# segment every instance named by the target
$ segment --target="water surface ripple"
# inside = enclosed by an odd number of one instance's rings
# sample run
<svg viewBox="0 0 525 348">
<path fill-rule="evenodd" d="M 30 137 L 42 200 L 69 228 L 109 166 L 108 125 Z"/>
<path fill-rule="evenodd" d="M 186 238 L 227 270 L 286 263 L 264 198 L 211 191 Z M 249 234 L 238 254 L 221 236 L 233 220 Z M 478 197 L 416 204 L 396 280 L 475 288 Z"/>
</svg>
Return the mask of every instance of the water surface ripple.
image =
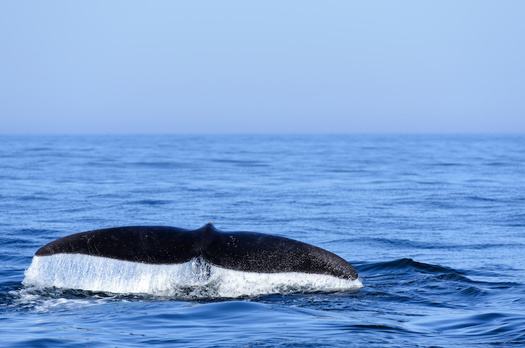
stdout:
<svg viewBox="0 0 525 348">
<path fill-rule="evenodd" d="M 141 347 L 145 345 L 197 347 L 246 347 L 453 346 L 517 346 L 525 344 L 525 189 L 525 136 L 472 135 L 422 136 L 413 135 L 247 136 L 0 136 L 0 338 L 4 347 Z M 53 288 L 40 289 L 23 287 L 22 280 L 38 247 L 68 234 L 98 228 L 131 225 L 168 225 L 194 229 L 210 221 L 220 229 L 256 231 L 297 239 L 328 249 L 355 265 L 364 287 L 350 291 L 281 293 L 231 298 L 216 298 L 112 293 Z"/>
</svg>

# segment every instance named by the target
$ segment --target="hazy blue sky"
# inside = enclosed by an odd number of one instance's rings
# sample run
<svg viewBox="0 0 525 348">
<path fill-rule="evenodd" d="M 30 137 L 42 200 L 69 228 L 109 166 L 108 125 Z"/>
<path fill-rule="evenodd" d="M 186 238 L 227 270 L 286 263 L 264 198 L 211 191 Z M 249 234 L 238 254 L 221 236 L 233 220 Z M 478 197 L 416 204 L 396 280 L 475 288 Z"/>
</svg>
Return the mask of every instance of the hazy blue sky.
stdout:
<svg viewBox="0 0 525 348">
<path fill-rule="evenodd" d="M 276 133 L 525 132 L 525 0 L 383 1 L 223 1 L 6 1 L 0 1 L 0 133 Z"/>
</svg>

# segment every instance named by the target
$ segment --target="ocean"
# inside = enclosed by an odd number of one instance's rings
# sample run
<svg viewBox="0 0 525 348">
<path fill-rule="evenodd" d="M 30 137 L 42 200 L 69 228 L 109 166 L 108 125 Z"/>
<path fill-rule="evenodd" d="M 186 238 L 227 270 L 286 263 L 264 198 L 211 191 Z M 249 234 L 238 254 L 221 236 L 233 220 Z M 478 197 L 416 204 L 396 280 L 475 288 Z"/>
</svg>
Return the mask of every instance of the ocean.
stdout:
<svg viewBox="0 0 525 348">
<path fill-rule="evenodd" d="M 0 141 L 0 339 L 2 347 L 364 347 L 459 347 L 519 346 L 525 344 L 525 135 L 97 135 L 0 136 Z M 299 240 L 328 250 L 344 258 L 358 270 L 360 285 L 325 287 L 317 279 L 304 277 L 302 286 L 271 287 L 264 275 L 249 274 L 253 286 L 240 276 L 231 281 L 229 291 L 215 292 L 205 285 L 188 292 L 159 292 L 152 288 L 120 288 L 107 277 L 102 290 L 39 286 L 25 280 L 35 252 L 43 245 L 70 234 L 94 229 L 135 225 L 172 226 L 188 229 L 197 229 L 211 221 L 219 230 L 260 232 Z M 97 266 L 82 260 L 94 281 L 105 266 Z M 45 282 L 45 272 L 36 277 Z M 154 276 L 157 269 L 145 270 Z"/>
</svg>

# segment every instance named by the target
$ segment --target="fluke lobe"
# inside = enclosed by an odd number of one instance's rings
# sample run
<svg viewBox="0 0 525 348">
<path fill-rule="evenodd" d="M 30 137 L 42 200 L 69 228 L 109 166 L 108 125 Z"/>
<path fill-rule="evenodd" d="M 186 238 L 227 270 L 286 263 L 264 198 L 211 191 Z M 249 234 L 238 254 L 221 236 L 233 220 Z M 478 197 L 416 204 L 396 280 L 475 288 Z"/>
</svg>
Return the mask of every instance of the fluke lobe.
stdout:
<svg viewBox="0 0 525 348">
<path fill-rule="evenodd" d="M 292 272 L 322 274 L 350 280 L 357 279 L 358 275 L 354 268 L 342 258 L 324 249 L 292 239 L 253 232 L 223 232 L 216 229 L 213 224 L 209 223 L 199 229 L 189 230 L 173 227 L 151 226 L 134 226 L 103 229 L 83 232 L 64 237 L 45 245 L 36 252 L 36 256 L 47 256 L 57 254 L 81 254 L 149 264 L 178 264 L 187 262 L 195 258 L 200 257 L 213 265 L 229 269 L 250 272 L 269 273 Z"/>
</svg>

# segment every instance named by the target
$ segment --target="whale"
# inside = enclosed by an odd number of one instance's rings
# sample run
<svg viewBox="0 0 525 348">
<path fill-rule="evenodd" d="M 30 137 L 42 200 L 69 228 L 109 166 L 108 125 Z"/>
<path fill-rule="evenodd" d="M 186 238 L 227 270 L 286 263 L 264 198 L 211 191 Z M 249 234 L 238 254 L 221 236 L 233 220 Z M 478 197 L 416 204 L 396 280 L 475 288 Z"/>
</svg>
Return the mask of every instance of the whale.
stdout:
<svg viewBox="0 0 525 348">
<path fill-rule="evenodd" d="M 193 230 L 164 226 L 127 226 L 93 230 L 73 234 L 48 243 L 36 251 L 35 259 L 51 256 L 77 254 L 93 257 L 143 264 L 162 265 L 183 264 L 197 259 L 217 267 L 231 270 L 258 273 L 285 273 L 289 272 L 311 274 L 326 275 L 346 280 L 356 280 L 359 275 L 351 264 L 339 256 L 325 249 L 296 240 L 284 237 L 255 232 L 224 232 L 219 230 L 210 222 L 200 228 Z"/>
</svg>

